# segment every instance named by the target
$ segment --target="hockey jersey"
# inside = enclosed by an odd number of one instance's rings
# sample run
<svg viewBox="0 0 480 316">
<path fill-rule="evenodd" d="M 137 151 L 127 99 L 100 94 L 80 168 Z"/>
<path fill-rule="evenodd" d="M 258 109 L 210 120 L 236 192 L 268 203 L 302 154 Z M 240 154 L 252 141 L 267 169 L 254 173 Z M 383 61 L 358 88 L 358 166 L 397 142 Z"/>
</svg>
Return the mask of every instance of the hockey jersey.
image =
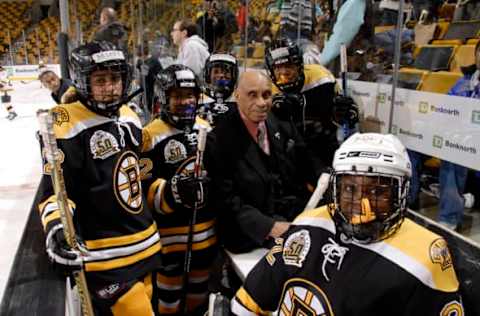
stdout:
<svg viewBox="0 0 480 316">
<path fill-rule="evenodd" d="M 142 138 L 141 124 L 135 113 L 126 106 L 120 108 L 118 117 L 111 118 L 98 115 L 79 102 L 66 105 L 61 105 L 52 109 L 54 117 L 54 131 L 62 158 L 62 166 L 68 198 L 74 212 L 73 217 L 75 228 L 84 248 L 84 267 L 87 277 L 95 277 L 107 281 L 118 282 L 131 280 L 144 275 L 159 265 L 159 258 L 156 254 L 161 250 L 161 245 L 157 227 L 145 202 L 140 180 L 139 154 Z M 42 202 L 38 206 L 43 226 L 47 234 L 55 227 L 60 225 L 60 216 L 50 177 L 51 167 L 44 157 L 43 174 L 39 190 Z M 42 145 L 42 157 L 45 152 Z"/>
<path fill-rule="evenodd" d="M 199 116 L 210 124 L 211 127 L 215 127 L 220 119 L 231 112 L 232 108 L 236 107 L 236 103 L 232 101 L 232 98 L 230 98 L 221 103 L 217 102 L 213 99 L 207 96 L 202 94 L 199 101 Z"/>
<path fill-rule="evenodd" d="M 275 245 L 250 273 L 244 285 L 237 293 L 232 303 L 232 311 L 237 315 L 263 315 L 278 309 L 278 315 L 350 315 L 464 315 L 461 298 L 458 292 L 459 286 L 447 245 L 443 238 L 407 219 L 393 236 L 385 240 L 370 244 L 360 244 L 347 239 L 340 234 L 336 234 L 335 226 L 325 206 L 301 214 L 294 222 L 290 230 L 282 238 L 278 238 Z"/>
<path fill-rule="evenodd" d="M 333 159 L 333 155 L 338 146 L 336 135 L 337 126 L 333 122 L 333 117 L 334 99 L 337 93 L 337 87 L 335 78 L 327 69 L 320 65 L 312 65 L 304 65 L 304 84 L 301 90 L 302 100 L 300 106 L 296 107 L 293 116 L 293 120 L 299 132 L 300 132 L 317 163 L 318 169 L 323 165 L 330 166 Z M 273 86 L 272 93 L 275 94 L 281 93 L 276 86 Z"/>
<path fill-rule="evenodd" d="M 190 219 L 192 215 L 192 210 L 179 203 L 175 202 L 168 182 L 174 175 L 186 173 L 187 176 L 191 176 L 196 156 L 198 126 L 203 125 L 209 131 L 210 127 L 207 122 L 198 118 L 192 132 L 187 132 L 175 128 L 160 119 L 155 119 L 144 128 L 143 135 L 144 140 L 143 153 L 149 172 L 145 175 L 143 183 L 148 192 L 147 201 L 154 214 L 162 240 L 162 266 L 157 270 L 158 306 L 160 314 L 173 314 L 177 312 L 182 286 L 183 267 L 188 237 Z M 206 302 L 208 293 L 209 268 L 216 254 L 217 248 L 217 239 L 215 227 L 216 214 L 207 205 L 196 210 L 196 223 L 193 228 L 193 238 L 189 292 L 187 296 L 187 304 L 190 312 L 196 307 Z"/>
</svg>

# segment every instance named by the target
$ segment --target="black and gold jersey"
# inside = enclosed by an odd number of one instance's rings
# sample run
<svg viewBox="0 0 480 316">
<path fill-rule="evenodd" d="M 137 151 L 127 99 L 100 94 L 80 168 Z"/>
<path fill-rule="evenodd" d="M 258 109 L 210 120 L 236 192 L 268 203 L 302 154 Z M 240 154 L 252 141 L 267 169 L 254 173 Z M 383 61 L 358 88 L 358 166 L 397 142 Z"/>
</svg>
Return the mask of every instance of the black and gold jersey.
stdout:
<svg viewBox="0 0 480 316">
<path fill-rule="evenodd" d="M 160 239 L 157 228 L 150 211 L 144 200 L 140 178 L 139 155 L 142 139 L 141 123 L 135 113 L 127 105 L 120 108 L 118 117 L 112 118 L 101 116 L 91 111 L 79 102 L 64 106 L 60 105 L 52 109 L 54 117 L 54 130 L 63 159 L 62 166 L 68 198 L 74 211 L 73 218 L 77 233 L 85 249 L 84 267 L 88 277 L 97 277 L 103 280 L 115 282 L 129 280 L 139 277 L 152 270 L 160 263 L 157 254 L 161 248 Z M 41 202 L 38 207 L 46 234 L 52 228 L 60 224 L 60 217 L 50 178 L 51 167 L 44 157 L 43 176 L 40 186 Z"/>
<path fill-rule="evenodd" d="M 205 120 L 209 123 L 211 127 L 215 127 L 220 119 L 225 116 L 229 114 L 234 107 L 236 107 L 236 103 L 230 98 L 221 103 L 216 102 L 215 100 L 203 94 L 202 94 L 199 101 L 199 109 L 200 117 Z"/>
<path fill-rule="evenodd" d="M 183 265 L 188 242 L 189 224 L 192 214 L 192 210 L 175 201 L 172 195 L 169 180 L 175 175 L 179 174 L 192 175 L 196 156 L 198 127 L 202 126 L 209 130 L 211 125 L 198 117 L 191 133 L 176 129 L 160 119 L 155 119 L 144 128 L 143 135 L 144 140 L 143 151 L 144 164 L 149 166 L 149 172 L 145 174 L 143 184 L 148 191 L 147 198 L 148 204 L 153 210 L 154 218 L 156 219 L 162 242 L 162 266 L 157 270 L 158 302 L 158 309 L 161 314 L 173 314 L 178 312 L 178 307 L 182 286 Z M 193 238 L 191 264 L 187 301 L 188 310 L 192 311 L 196 307 L 206 302 L 208 295 L 209 268 L 216 254 L 217 248 L 217 238 L 215 228 L 215 220 L 216 214 L 209 208 L 208 204 L 196 210 L 196 223 L 193 228 Z"/>
<path fill-rule="evenodd" d="M 276 240 L 276 244 L 251 272 L 244 285 L 237 293 L 232 303 L 232 311 L 237 315 L 266 314 L 277 309 L 279 315 L 410 315 L 464 315 L 459 289 L 459 285 L 446 242 L 443 238 L 407 219 L 393 236 L 385 240 L 370 244 L 359 244 L 336 234 L 335 226 L 329 215 L 326 206 L 302 213 L 294 222 L 290 229 L 283 237 Z"/>
<path fill-rule="evenodd" d="M 338 87 L 334 76 L 324 67 L 320 65 L 304 65 L 304 72 L 305 80 L 301 91 L 300 106 L 294 107 L 293 120 L 299 132 L 300 132 L 313 156 L 318 170 L 324 166 L 330 166 L 333 159 L 334 152 L 338 147 L 338 142 L 336 138 L 336 133 L 337 127 L 333 122 L 334 99 L 338 91 Z M 272 90 L 273 94 L 281 93 L 275 85 Z"/>
</svg>

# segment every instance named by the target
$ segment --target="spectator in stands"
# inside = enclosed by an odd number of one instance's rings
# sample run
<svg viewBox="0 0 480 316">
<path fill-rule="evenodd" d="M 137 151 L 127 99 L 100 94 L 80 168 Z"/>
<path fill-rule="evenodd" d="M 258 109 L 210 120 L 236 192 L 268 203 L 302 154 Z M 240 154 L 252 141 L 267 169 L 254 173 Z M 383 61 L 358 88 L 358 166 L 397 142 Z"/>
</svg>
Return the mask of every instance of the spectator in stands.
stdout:
<svg viewBox="0 0 480 316">
<path fill-rule="evenodd" d="M 218 16 L 223 17 L 225 27 L 225 31 L 216 50 L 217 51 L 225 52 L 230 50 L 233 44 L 233 34 L 238 33 L 238 27 L 236 18 L 232 11 L 229 9 L 228 4 L 226 0 L 219 0 L 217 5 L 218 11 Z"/>
<path fill-rule="evenodd" d="M 241 0 L 240 2 L 240 6 L 237 11 L 236 16 L 238 26 L 240 33 L 240 34 L 244 34 L 246 25 L 246 17 L 247 11 L 246 2 L 245 0 Z"/>
<path fill-rule="evenodd" d="M 467 168 L 449 161 L 442 160 L 440 165 L 439 176 L 440 191 L 439 194 L 439 206 L 438 221 L 444 226 L 453 230 L 459 230 L 462 222 L 465 203 L 464 193 L 468 172 Z M 467 67 L 462 68 L 464 75 L 452 88 L 448 94 L 456 96 L 480 99 L 480 41 L 475 48 L 475 64 Z M 420 188 L 419 177 L 425 156 L 419 152 L 410 151 L 409 153 L 414 172 L 412 178 L 412 187 L 410 193 L 410 197 L 412 200 L 412 207 L 418 207 L 418 195 Z"/>
<path fill-rule="evenodd" d="M 200 33 L 205 40 L 208 44 L 209 52 L 215 52 L 220 45 L 220 39 L 224 36 L 225 32 L 225 24 L 224 17 L 220 15 L 218 10 L 216 1 L 206 1 L 206 6 L 207 10 L 198 18 L 196 22 L 200 30 Z"/>
<path fill-rule="evenodd" d="M 70 103 L 69 97 L 66 97 L 72 94 L 75 90 L 73 84 L 70 80 L 64 78 L 60 78 L 54 71 L 48 69 L 41 72 L 38 79 L 47 89 L 51 91 L 51 96 L 57 104 L 66 103 Z"/>
<path fill-rule="evenodd" d="M 93 40 L 98 41 L 106 41 L 110 42 L 114 44 L 125 52 L 127 52 L 128 48 L 128 38 L 127 29 L 122 23 L 117 20 L 116 13 L 114 9 L 110 7 L 106 7 L 102 9 L 100 16 L 100 25 L 97 29 L 93 34 Z"/>
<path fill-rule="evenodd" d="M 213 132 L 216 139 L 214 149 L 212 166 L 216 168 L 212 177 L 214 182 L 213 187 L 219 191 L 214 194 L 218 197 L 219 223 L 220 233 L 226 248 L 236 253 L 246 252 L 268 244 L 287 230 L 291 220 L 303 210 L 310 194 L 307 189 L 307 182 L 311 183 L 315 182 L 312 164 L 305 151 L 305 145 L 291 124 L 279 121 L 269 112 L 272 105 L 272 89 L 270 79 L 259 71 L 248 71 L 243 73 L 239 80 L 235 95 L 238 107 L 232 109 L 230 114 L 219 121 Z"/>
<path fill-rule="evenodd" d="M 287 37 L 294 40 L 298 37 L 298 24 L 301 20 L 300 37 L 301 38 L 312 40 L 314 30 L 316 21 L 316 14 L 315 7 L 311 0 L 283 0 L 280 12 L 281 19 L 280 20 L 280 28 L 279 32 L 281 37 Z"/>
<path fill-rule="evenodd" d="M 191 21 L 186 19 L 177 21 L 174 24 L 171 34 L 173 42 L 178 48 L 178 54 L 176 63 L 185 65 L 194 71 L 197 76 L 201 77 L 203 72 L 203 68 L 207 59 L 210 55 L 207 43 L 197 35 L 198 31 L 197 25 Z"/>
</svg>

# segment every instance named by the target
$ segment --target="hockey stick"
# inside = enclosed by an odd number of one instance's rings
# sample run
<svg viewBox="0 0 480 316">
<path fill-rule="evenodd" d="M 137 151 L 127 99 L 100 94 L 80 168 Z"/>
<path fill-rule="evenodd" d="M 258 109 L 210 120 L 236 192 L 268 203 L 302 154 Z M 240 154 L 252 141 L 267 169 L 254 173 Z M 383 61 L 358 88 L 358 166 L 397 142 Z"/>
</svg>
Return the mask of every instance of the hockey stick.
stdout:
<svg viewBox="0 0 480 316">
<path fill-rule="evenodd" d="M 313 209 L 317 206 L 319 202 L 322 198 L 328 187 L 330 178 L 330 174 L 326 173 L 322 173 L 319 178 L 315 189 L 306 205 L 304 211 L 308 210 Z"/>
<path fill-rule="evenodd" d="M 191 261 L 193 241 L 194 226 L 196 222 L 196 218 L 198 206 L 198 197 L 196 202 L 195 200 L 194 208 L 190 219 L 189 226 L 187 242 L 187 247 L 185 255 L 184 264 L 184 270 L 182 290 L 182 295 L 180 299 L 179 308 L 179 312 L 187 316 L 187 296 L 189 279 L 189 275 L 191 267 Z M 197 146 L 196 159 L 194 165 L 194 179 L 198 179 L 201 177 L 202 173 L 203 155 L 205 150 L 207 133 L 207 129 L 201 126 L 199 129 Z"/>
<path fill-rule="evenodd" d="M 68 206 L 68 201 L 61 164 L 61 155 L 56 142 L 56 137 L 53 128 L 53 115 L 47 110 L 41 110 L 36 114 L 40 124 L 40 132 L 42 136 L 46 151 L 46 156 L 47 160 L 52 166 L 51 178 L 60 213 L 61 221 L 63 225 L 65 238 L 69 246 L 73 249 L 79 251 L 79 246 L 76 235 L 72 216 Z M 84 270 L 80 269 L 72 272 L 77 285 L 82 307 L 82 314 L 85 316 L 94 316 L 93 308 L 87 286 L 87 283 Z"/>
</svg>

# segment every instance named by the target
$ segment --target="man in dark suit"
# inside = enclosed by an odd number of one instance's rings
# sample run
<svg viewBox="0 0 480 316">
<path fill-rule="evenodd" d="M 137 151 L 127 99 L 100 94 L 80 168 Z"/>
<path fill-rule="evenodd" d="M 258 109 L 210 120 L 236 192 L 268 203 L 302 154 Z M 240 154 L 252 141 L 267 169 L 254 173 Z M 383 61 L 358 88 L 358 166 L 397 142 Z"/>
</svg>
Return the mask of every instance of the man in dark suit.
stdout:
<svg viewBox="0 0 480 316">
<path fill-rule="evenodd" d="M 215 143 L 212 159 L 215 170 L 210 170 L 214 183 L 213 188 L 219 191 L 212 195 L 218 197 L 219 225 L 219 233 L 226 248 L 234 253 L 246 252 L 258 247 L 269 246 L 274 239 L 280 236 L 289 228 L 290 222 L 304 208 L 310 194 L 307 188 L 307 182 L 314 183 L 316 178 L 303 141 L 292 124 L 277 120 L 270 112 L 272 101 L 271 83 L 268 77 L 257 71 L 246 71 L 240 78 L 235 94 L 237 105 L 214 130 Z"/>
</svg>

